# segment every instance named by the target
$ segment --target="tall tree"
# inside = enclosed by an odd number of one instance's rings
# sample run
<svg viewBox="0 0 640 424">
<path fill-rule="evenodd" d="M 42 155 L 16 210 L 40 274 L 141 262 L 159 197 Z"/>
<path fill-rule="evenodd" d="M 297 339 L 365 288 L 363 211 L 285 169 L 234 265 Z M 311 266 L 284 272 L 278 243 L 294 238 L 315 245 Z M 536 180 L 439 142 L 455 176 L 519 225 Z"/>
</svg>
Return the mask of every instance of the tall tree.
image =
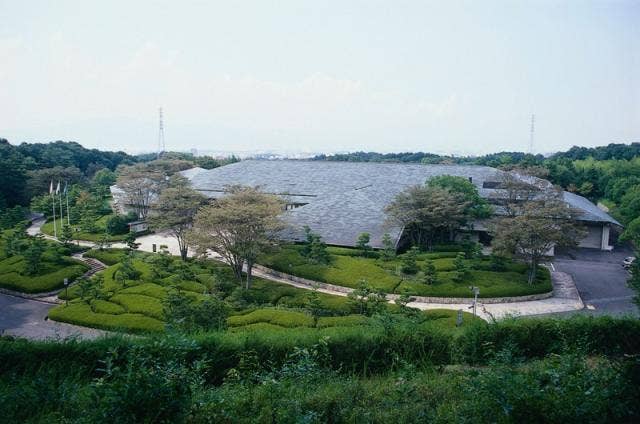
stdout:
<svg viewBox="0 0 640 424">
<path fill-rule="evenodd" d="M 413 186 L 401 192 L 396 197 L 385 209 L 387 219 L 390 224 L 402 227 L 410 236 L 414 246 L 431 248 L 434 240 L 438 235 L 446 235 L 449 239 L 453 237 L 455 230 L 466 223 L 467 219 L 466 211 L 469 203 L 460 195 L 439 187 Z"/>
<path fill-rule="evenodd" d="M 506 256 L 523 258 L 529 265 L 529 273 L 528 280 L 531 285 L 535 281 L 538 266 L 542 259 L 547 255 L 551 248 L 575 246 L 584 235 L 584 229 L 575 221 L 577 211 L 569 207 L 566 203 L 554 196 L 550 195 L 536 200 L 523 203 L 520 207 L 517 215 L 497 219 L 489 226 L 493 236 L 492 246 L 495 253 Z"/>
<path fill-rule="evenodd" d="M 206 199 L 203 195 L 192 189 L 189 185 L 188 180 L 176 173 L 171 179 L 168 187 L 162 191 L 157 201 L 153 205 L 149 220 L 152 228 L 159 230 L 168 230 L 176 240 L 177 240 L 182 260 L 186 261 L 188 252 L 189 245 L 187 236 L 199 207 L 203 205 Z"/>
<path fill-rule="evenodd" d="M 131 166 L 125 166 L 118 168 L 117 186 L 122 190 L 124 194 L 123 199 L 127 205 L 131 206 L 141 219 L 145 219 L 150 209 L 152 202 L 156 200 L 160 192 L 166 185 L 168 176 L 165 172 L 148 164 L 136 164 Z"/>
<path fill-rule="evenodd" d="M 223 256 L 232 268 L 237 278 L 242 282 L 242 273 L 243 267 L 246 263 L 246 279 L 245 288 L 249 289 L 251 282 L 252 268 L 259 254 L 275 244 L 277 232 L 281 230 L 283 225 L 279 217 L 283 209 L 282 201 L 276 196 L 263 193 L 254 188 L 237 186 L 229 188 L 229 194 L 210 205 L 202 207 L 195 216 L 193 227 L 190 233 L 189 240 L 197 249 L 200 254 L 206 254 L 206 250 L 211 250 Z"/>
<path fill-rule="evenodd" d="M 486 218 L 491 217 L 492 209 L 486 200 L 480 196 L 477 187 L 470 181 L 466 178 L 458 176 L 446 175 L 442 175 L 431 178 L 426 181 L 427 186 L 432 187 L 438 187 L 448 190 L 453 193 L 459 194 L 468 204 L 467 208 L 464 212 L 471 218 Z"/>
</svg>

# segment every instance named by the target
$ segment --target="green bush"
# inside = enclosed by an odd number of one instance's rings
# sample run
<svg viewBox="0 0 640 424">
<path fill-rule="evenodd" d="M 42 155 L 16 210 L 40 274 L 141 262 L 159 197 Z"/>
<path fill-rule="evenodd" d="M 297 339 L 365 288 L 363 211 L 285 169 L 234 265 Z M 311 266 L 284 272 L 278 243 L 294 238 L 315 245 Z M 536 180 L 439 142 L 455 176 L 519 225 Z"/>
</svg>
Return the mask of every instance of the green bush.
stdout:
<svg viewBox="0 0 640 424">
<path fill-rule="evenodd" d="M 329 264 L 311 264 L 299 254 L 300 246 L 290 246 L 282 247 L 278 252 L 263 256 L 259 259 L 260 263 L 277 270 L 312 280 L 347 287 L 356 288 L 360 279 L 365 279 L 373 288 L 389 293 L 406 293 L 414 295 L 441 297 L 473 297 L 467 286 L 480 286 L 480 297 L 506 297 L 545 293 L 552 290 L 549 271 L 542 266 L 535 284 L 529 285 L 526 278 L 527 270 L 526 264 L 509 261 L 502 272 L 493 271 L 490 258 L 462 259 L 463 263 L 471 270 L 458 281 L 454 280 L 457 275 L 451 272 L 455 270 L 454 262 L 461 249 L 460 245 L 440 246 L 448 251 L 455 247 L 459 251 L 429 252 L 416 253 L 416 268 L 422 267 L 426 260 L 431 260 L 436 268 L 438 284 L 426 285 L 420 281 L 421 274 L 414 278 L 401 278 L 397 273 L 398 268 L 402 268 L 403 260 L 407 258 L 408 253 L 386 261 L 357 256 L 358 250 L 343 248 L 327 248 L 332 256 Z"/>
<path fill-rule="evenodd" d="M 27 293 L 39 293 L 52 291 L 63 287 L 65 278 L 72 281 L 84 274 L 90 268 L 84 264 L 74 260 L 66 259 L 60 264 L 52 264 L 48 263 L 43 265 L 40 274 L 35 276 L 23 275 L 24 263 L 20 256 L 15 256 L 0 262 L 0 287 Z"/>
<path fill-rule="evenodd" d="M 163 320 L 163 307 L 161 302 L 157 298 L 144 295 L 127 293 L 129 294 L 117 294 L 109 298 L 111 302 L 121 305 L 129 313 L 135 313 L 149 316 L 158 320 Z"/>
<path fill-rule="evenodd" d="M 259 309 L 247 314 L 239 316 L 232 316 L 228 318 L 228 322 L 229 326 L 241 326 L 258 323 L 267 323 L 284 327 L 308 327 L 313 325 L 313 320 L 310 315 L 300 312 L 271 308 Z"/>
<path fill-rule="evenodd" d="M 318 328 L 333 327 L 347 327 L 371 324 L 371 319 L 362 315 L 347 315 L 349 316 L 325 317 L 320 317 L 318 321 Z"/>
<path fill-rule="evenodd" d="M 117 315 L 122 314 L 126 312 L 122 306 L 115 303 L 104 300 L 99 299 L 92 301 L 92 306 L 96 313 L 101 314 L 106 314 Z"/>
<path fill-rule="evenodd" d="M 120 262 L 122 258 L 122 256 L 126 251 L 126 249 L 119 249 L 112 248 L 100 250 L 98 249 L 94 249 L 87 251 L 84 255 L 85 257 L 94 258 L 102 262 L 107 265 L 114 265 Z"/>
<path fill-rule="evenodd" d="M 82 303 L 73 303 L 68 306 L 58 306 L 50 310 L 48 314 L 49 318 L 57 321 L 107 330 L 118 331 L 125 331 L 134 333 L 157 332 L 164 330 L 164 323 L 157 319 L 142 314 L 132 313 L 122 313 L 117 315 L 110 313 L 95 313 L 91 311 L 89 305 Z"/>
</svg>

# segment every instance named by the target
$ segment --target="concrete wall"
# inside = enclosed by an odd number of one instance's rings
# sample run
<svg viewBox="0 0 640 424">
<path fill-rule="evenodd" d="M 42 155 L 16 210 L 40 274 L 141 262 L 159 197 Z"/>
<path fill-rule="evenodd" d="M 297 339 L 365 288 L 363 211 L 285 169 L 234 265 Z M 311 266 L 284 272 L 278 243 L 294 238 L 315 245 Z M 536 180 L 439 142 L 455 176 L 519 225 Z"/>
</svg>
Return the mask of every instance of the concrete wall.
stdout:
<svg viewBox="0 0 640 424">
<path fill-rule="evenodd" d="M 579 242 L 579 247 L 589 248 L 593 248 L 602 249 L 602 224 L 597 224 L 593 225 L 586 225 L 587 235 Z"/>
</svg>

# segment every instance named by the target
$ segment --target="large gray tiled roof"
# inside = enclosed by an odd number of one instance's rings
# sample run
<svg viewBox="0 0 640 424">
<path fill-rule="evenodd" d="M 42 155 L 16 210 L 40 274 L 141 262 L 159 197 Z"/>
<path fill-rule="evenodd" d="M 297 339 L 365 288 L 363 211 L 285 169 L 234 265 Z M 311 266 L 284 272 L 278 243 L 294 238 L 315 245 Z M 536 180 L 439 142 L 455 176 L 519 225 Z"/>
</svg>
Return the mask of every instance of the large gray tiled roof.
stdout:
<svg viewBox="0 0 640 424">
<path fill-rule="evenodd" d="M 230 185 L 241 185 L 259 187 L 262 191 L 283 196 L 290 203 L 307 203 L 302 206 L 287 212 L 284 217 L 290 225 L 286 236 L 298 240 L 302 235 L 301 226 L 308 225 L 329 244 L 350 246 L 354 245 L 359 234 L 363 232 L 371 233 L 371 246 L 380 247 L 384 233 L 389 233 L 396 242 L 401 234 L 401 228 L 386 225 L 384 209 L 399 192 L 412 185 L 422 184 L 429 178 L 440 175 L 451 175 L 471 178 L 483 197 L 488 197 L 493 190 L 482 189 L 484 181 L 498 181 L 501 171 L 494 168 L 481 166 L 343 162 L 282 160 L 276 161 L 247 160 L 213 169 L 195 172 L 184 171 L 183 175 L 191 181 L 193 187 L 209 197 L 216 198 L 225 195 L 225 188 Z M 583 204 L 590 213 L 584 217 L 610 222 L 615 221 L 603 212 L 607 219 L 597 215 Z M 573 196 L 582 199 L 597 209 L 595 205 L 580 196 L 571 195 L 569 201 L 578 203 Z"/>
</svg>

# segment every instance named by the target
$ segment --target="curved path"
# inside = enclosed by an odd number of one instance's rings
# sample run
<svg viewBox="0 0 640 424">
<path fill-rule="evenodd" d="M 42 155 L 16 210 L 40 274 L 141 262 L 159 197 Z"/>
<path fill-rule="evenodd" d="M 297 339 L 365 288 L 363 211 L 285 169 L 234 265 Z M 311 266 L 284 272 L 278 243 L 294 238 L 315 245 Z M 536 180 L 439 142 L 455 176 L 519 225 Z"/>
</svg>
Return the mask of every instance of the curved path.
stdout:
<svg viewBox="0 0 640 424">
<path fill-rule="evenodd" d="M 518 302 L 484 304 L 479 300 L 477 310 L 479 316 L 487 320 L 498 319 L 509 316 L 525 316 L 577 311 L 583 309 L 584 305 L 570 275 L 562 272 L 551 271 L 554 295 L 550 298 L 541 300 Z M 178 256 L 179 252 L 176 240 L 164 231 L 158 233 L 142 236 L 136 240 L 139 244 L 139 250 L 152 253 L 154 244 L 158 247 L 166 244 L 170 253 Z M 423 310 L 438 309 L 461 310 L 470 311 L 470 304 L 433 303 L 421 302 L 413 302 L 408 305 Z M 301 288 L 310 289 L 310 285 L 275 276 L 269 273 L 255 269 L 252 274 L 259 277 Z M 40 228 L 45 220 L 37 220 L 28 230 L 29 234 L 35 235 L 40 232 Z M 341 296 L 347 296 L 349 289 L 342 291 L 327 289 L 319 289 L 320 292 Z M 81 245 L 92 246 L 95 244 L 85 241 L 74 241 Z M 111 247 L 127 247 L 121 243 L 114 243 Z M 45 237 L 53 239 L 50 235 Z M 216 259 L 221 259 L 218 255 Z"/>
<path fill-rule="evenodd" d="M 91 339 L 108 334 L 104 331 L 57 322 L 47 319 L 48 311 L 56 305 L 32 299 L 27 299 L 0 293 L 0 334 L 38 340 L 76 338 Z"/>
</svg>

